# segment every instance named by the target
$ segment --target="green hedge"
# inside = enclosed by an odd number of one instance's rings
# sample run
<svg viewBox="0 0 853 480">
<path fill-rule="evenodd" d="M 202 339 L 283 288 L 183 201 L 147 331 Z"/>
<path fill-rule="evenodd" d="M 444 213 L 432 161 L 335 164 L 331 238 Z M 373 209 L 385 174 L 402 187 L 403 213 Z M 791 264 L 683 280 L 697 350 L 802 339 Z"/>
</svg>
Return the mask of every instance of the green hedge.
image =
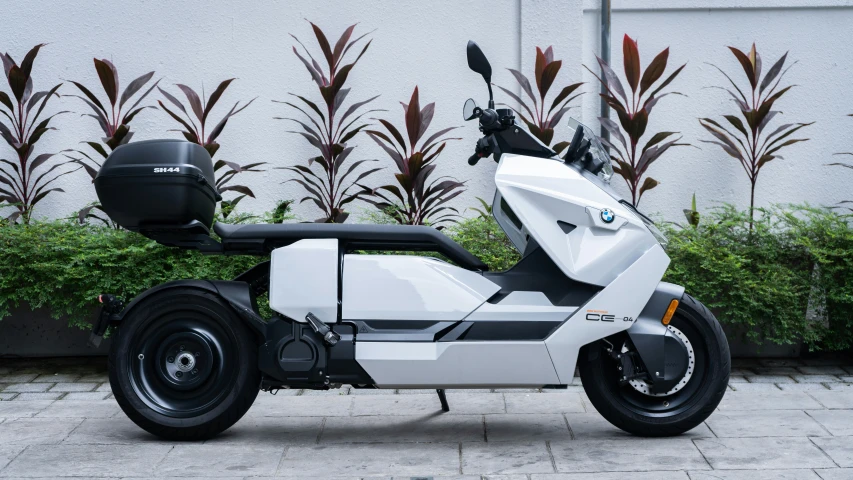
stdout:
<svg viewBox="0 0 853 480">
<path fill-rule="evenodd" d="M 259 261 L 256 257 L 205 256 L 197 252 L 161 246 L 143 236 L 123 230 L 92 226 L 82 226 L 66 221 L 55 221 L 0 227 L 0 254 L 4 260 L 0 264 L 0 318 L 7 316 L 11 308 L 25 303 L 33 308 L 46 307 L 55 318 L 68 315 L 71 325 L 89 326 L 99 293 L 111 293 L 130 300 L 139 293 L 158 284 L 176 279 L 195 278 L 230 279 Z"/>
<path fill-rule="evenodd" d="M 755 341 L 767 340 L 779 344 L 789 344 L 804 341 L 810 349 L 845 349 L 853 345 L 853 232 L 847 218 L 830 210 L 807 207 L 757 209 L 754 227 L 750 230 L 748 213 L 738 211 L 730 206 L 724 206 L 702 215 L 699 228 L 670 226 L 663 228 L 670 241 L 667 250 L 672 262 L 664 280 L 683 285 L 693 295 L 712 309 L 720 320 Z"/>
<path fill-rule="evenodd" d="M 703 214 L 698 228 L 663 225 L 669 241 L 668 252 L 673 261 L 664 279 L 681 285 L 711 308 L 722 322 L 736 327 L 755 340 L 767 339 L 781 344 L 805 341 L 811 349 L 845 349 L 853 346 L 853 232 L 848 218 L 830 210 L 806 207 L 760 210 L 751 232 L 746 213 L 727 206 Z M 58 221 L 0 227 L 0 318 L 9 315 L 10 309 L 21 304 L 47 308 L 54 317 L 68 316 L 72 325 L 87 326 L 100 293 L 114 293 L 128 300 L 148 288 L 167 281 L 188 278 L 230 279 L 262 260 L 257 257 L 203 255 L 197 252 L 164 247 L 131 232 Z M 493 219 L 473 218 L 452 226 L 443 231 L 496 270 L 504 270 L 517 262 L 519 256 Z M 810 307 L 821 320 L 811 321 L 805 318 Z"/>
</svg>

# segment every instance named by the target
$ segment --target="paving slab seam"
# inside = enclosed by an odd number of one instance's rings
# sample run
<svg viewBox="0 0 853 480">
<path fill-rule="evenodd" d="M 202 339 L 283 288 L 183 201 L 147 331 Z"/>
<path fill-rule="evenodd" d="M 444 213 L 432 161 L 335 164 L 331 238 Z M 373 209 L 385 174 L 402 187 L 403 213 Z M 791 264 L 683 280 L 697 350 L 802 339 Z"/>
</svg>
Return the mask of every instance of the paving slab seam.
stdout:
<svg viewBox="0 0 853 480">
<path fill-rule="evenodd" d="M 576 438 L 572 428 L 569 422 L 565 413 L 563 413 L 562 416 L 563 418 L 570 435 L 570 439 L 572 440 L 576 440 Z"/>
<path fill-rule="evenodd" d="M 550 441 L 546 441 L 545 444 L 547 453 L 548 453 L 554 473 L 558 473 L 556 462 L 556 460 L 553 454 Z"/>
<path fill-rule="evenodd" d="M 581 405 L 584 411 L 584 413 L 588 413 L 589 411 L 589 409 L 587 407 L 586 402 L 584 399 L 584 395 L 580 395 L 580 397 Z"/>
<path fill-rule="evenodd" d="M 171 445 L 169 449 L 157 463 L 153 467 L 151 470 L 152 472 L 156 472 L 159 468 L 166 460 L 171 452 L 175 449 L 176 445 Z"/>
<path fill-rule="evenodd" d="M 826 431 L 829 436 L 834 436 L 823 424 L 823 423 L 814 418 L 807 410 L 802 411 L 810 418 L 814 421 L 825 431 Z"/>
<path fill-rule="evenodd" d="M 822 403 L 815 397 L 808 392 L 804 392 L 805 394 L 811 398 L 825 409 L 830 409 L 827 407 Z"/>
<path fill-rule="evenodd" d="M 695 442 L 696 441 L 695 439 L 691 439 L 691 443 L 699 454 L 700 454 L 710 470 L 714 470 L 713 466 L 703 452 L 698 447 Z"/>
<path fill-rule="evenodd" d="M 327 419 L 328 418 L 324 416 L 321 421 L 320 431 L 319 432 L 317 436 L 315 444 L 316 442 L 319 446 L 322 435 L 323 434 Z"/>
<path fill-rule="evenodd" d="M 3 470 L 7 469 L 19 456 L 23 454 L 23 452 L 29 449 L 32 445 L 27 445 L 27 446 L 20 450 L 17 454 L 13 456 L 3 468 L 0 468 L 0 475 L 2 475 Z"/>
<path fill-rule="evenodd" d="M 715 438 L 720 438 L 718 434 L 715 432 L 713 430 L 710 425 L 707 421 L 703 421 L 703 423 L 708 429 Z M 716 410 L 715 413 L 717 413 Z"/>
<path fill-rule="evenodd" d="M 290 447 L 289 446 L 285 446 L 282 452 L 277 466 L 274 475 L 276 477 L 280 476 L 279 474 L 282 468 L 283 463 L 286 456 Z"/>
<path fill-rule="evenodd" d="M 810 443 L 811 443 L 828 459 L 834 464 L 835 464 L 837 468 L 841 468 L 841 465 L 837 462 L 828 454 L 816 443 L 814 442 L 813 437 L 807 437 Z"/>
</svg>

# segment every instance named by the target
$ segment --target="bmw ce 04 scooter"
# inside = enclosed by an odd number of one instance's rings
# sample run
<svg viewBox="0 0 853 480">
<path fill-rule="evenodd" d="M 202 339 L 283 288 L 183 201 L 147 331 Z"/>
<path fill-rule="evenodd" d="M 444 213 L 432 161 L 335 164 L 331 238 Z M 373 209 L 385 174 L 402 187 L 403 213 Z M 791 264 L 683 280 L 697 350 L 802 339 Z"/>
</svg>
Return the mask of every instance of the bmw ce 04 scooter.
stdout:
<svg viewBox="0 0 853 480">
<path fill-rule="evenodd" d="M 670 261 L 662 248 L 666 240 L 649 219 L 617 195 L 608 184 L 613 171 L 607 154 L 592 131 L 572 119 L 573 139 L 562 159 L 516 123 L 511 109 L 495 109 L 490 83 L 491 67 L 477 44 L 468 42 L 468 67 L 482 75 L 490 89 L 487 109 L 466 101 L 464 119 L 478 121 L 482 136 L 469 163 L 491 156 L 498 162 L 493 215 L 523 258 L 506 272 L 490 272 L 483 262 L 435 229 L 425 226 L 329 224 L 215 224 L 209 232 L 218 199 L 210 156 L 201 146 L 182 141 L 156 140 L 119 146 L 107 159 L 94 182 L 103 209 L 119 224 L 164 244 L 208 253 L 270 256 L 233 280 L 182 280 L 155 286 L 126 305 L 112 295 L 101 295 L 103 307 L 90 341 L 98 343 L 109 326 L 116 327 L 109 357 L 110 386 L 118 403 L 129 418 L 146 431 L 170 439 L 205 439 L 230 427 L 247 412 L 260 390 L 337 388 L 346 383 L 356 388 L 437 389 L 442 409 L 449 409 L 443 389 L 517 387 L 566 388 L 578 367 L 583 387 L 595 408 L 616 427 L 640 436 L 672 436 L 694 428 L 709 416 L 724 396 L 730 371 L 730 350 L 721 327 L 709 310 L 677 285 L 661 282 Z M 444 259 L 412 255 L 369 255 L 358 251 L 437 251 Z M 256 299 L 267 293 L 274 317 L 261 318 Z"/>
</svg>

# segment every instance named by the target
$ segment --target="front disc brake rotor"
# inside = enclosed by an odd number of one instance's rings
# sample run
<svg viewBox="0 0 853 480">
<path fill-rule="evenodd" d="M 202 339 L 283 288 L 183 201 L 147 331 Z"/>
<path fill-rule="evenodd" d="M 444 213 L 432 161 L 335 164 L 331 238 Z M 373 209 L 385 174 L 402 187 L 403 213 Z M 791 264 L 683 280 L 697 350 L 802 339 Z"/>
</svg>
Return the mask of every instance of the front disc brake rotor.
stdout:
<svg viewBox="0 0 853 480">
<path fill-rule="evenodd" d="M 634 379 L 629 381 L 630 385 L 637 391 L 647 396 L 659 397 L 671 395 L 679 391 L 685 387 L 692 376 L 695 366 L 695 355 L 693 347 L 687 336 L 674 326 L 668 324 L 667 328 L 682 341 L 686 348 L 688 353 L 688 365 L 686 373 L 683 377 L 673 388 L 666 392 L 660 393 L 651 393 L 649 384 L 645 380 L 639 379 Z"/>
</svg>

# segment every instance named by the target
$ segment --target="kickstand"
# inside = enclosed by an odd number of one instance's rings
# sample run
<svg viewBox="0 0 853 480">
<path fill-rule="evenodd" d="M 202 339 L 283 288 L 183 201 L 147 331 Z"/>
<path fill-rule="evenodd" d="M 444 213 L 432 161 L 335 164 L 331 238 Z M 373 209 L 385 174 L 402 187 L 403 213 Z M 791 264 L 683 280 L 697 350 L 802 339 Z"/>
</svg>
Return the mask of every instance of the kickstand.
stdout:
<svg viewBox="0 0 853 480">
<path fill-rule="evenodd" d="M 447 412 L 449 412 L 450 408 L 449 407 L 444 389 L 437 389 L 436 391 L 439 397 L 440 403 L 441 403 L 442 411 Z"/>
</svg>

